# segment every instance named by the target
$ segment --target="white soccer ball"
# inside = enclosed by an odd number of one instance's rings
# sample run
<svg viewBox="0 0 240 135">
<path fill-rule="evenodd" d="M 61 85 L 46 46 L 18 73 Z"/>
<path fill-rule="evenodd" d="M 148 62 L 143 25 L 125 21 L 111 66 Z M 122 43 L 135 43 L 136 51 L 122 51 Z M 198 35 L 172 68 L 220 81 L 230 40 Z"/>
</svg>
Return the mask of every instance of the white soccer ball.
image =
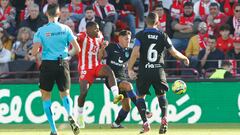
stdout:
<svg viewBox="0 0 240 135">
<path fill-rule="evenodd" d="M 177 80 L 173 82 L 175 83 L 172 84 L 172 91 L 176 94 L 181 95 L 179 94 L 184 94 L 186 92 L 187 88 L 187 86 L 185 82 L 181 80 Z"/>
</svg>

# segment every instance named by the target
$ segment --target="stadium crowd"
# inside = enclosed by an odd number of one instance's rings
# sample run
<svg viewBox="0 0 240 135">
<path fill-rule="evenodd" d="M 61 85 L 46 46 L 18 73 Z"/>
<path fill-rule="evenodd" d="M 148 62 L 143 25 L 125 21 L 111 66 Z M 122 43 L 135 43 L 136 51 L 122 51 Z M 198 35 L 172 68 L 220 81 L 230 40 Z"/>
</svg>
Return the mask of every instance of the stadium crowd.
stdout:
<svg viewBox="0 0 240 135">
<path fill-rule="evenodd" d="M 221 61 L 227 60 L 233 65 L 229 71 L 235 76 L 239 73 L 240 63 L 240 5 L 237 0 L 0 0 L 0 74 L 0 78 L 4 78 L 8 76 L 2 73 L 16 71 L 33 71 L 38 70 L 41 60 L 41 54 L 34 58 L 31 54 L 33 35 L 37 29 L 47 23 L 47 19 L 45 15 L 48 4 L 55 3 L 59 3 L 61 7 L 61 15 L 58 22 L 68 25 L 77 37 L 77 33 L 86 31 L 86 23 L 90 21 L 94 21 L 98 23 L 105 40 L 112 42 L 116 42 L 120 30 L 127 29 L 131 31 L 131 42 L 133 42 L 136 33 L 145 27 L 144 19 L 148 12 L 153 11 L 159 15 L 159 29 L 167 33 L 171 39 L 174 46 L 177 50 L 185 54 L 190 60 L 190 66 L 186 67 L 168 55 L 166 55 L 166 68 L 193 69 L 202 75 L 209 71 L 221 67 Z M 195 73 L 184 70 L 180 72 L 173 71 L 167 74 L 175 74 L 187 75 Z M 71 66 L 73 70 L 76 69 L 77 58 L 71 58 Z"/>
</svg>

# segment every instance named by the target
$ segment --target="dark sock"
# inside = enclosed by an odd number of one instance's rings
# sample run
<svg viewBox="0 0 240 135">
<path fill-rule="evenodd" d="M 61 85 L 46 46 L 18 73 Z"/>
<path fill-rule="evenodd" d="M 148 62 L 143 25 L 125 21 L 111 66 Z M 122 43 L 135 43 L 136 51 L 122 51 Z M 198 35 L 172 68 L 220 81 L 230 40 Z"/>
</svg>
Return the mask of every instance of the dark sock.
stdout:
<svg viewBox="0 0 240 135">
<path fill-rule="evenodd" d="M 135 105 L 136 106 L 137 105 L 136 102 L 136 95 L 132 89 L 131 91 L 127 91 L 127 95 Z"/>
<path fill-rule="evenodd" d="M 158 97 L 159 105 L 161 109 L 162 115 L 162 117 L 165 117 L 167 114 L 168 101 L 167 100 L 166 95 Z"/>
<path fill-rule="evenodd" d="M 143 98 L 139 98 L 138 100 L 137 98 L 136 104 L 137 102 L 137 107 L 140 115 L 143 122 L 144 124 L 147 120 L 146 115 L 146 109 L 145 100 Z"/>
<path fill-rule="evenodd" d="M 125 121 L 125 119 L 127 116 L 129 112 L 127 111 L 123 111 L 125 110 L 121 109 L 118 114 L 117 119 L 116 118 L 115 123 L 119 125 L 124 119 Z"/>
</svg>

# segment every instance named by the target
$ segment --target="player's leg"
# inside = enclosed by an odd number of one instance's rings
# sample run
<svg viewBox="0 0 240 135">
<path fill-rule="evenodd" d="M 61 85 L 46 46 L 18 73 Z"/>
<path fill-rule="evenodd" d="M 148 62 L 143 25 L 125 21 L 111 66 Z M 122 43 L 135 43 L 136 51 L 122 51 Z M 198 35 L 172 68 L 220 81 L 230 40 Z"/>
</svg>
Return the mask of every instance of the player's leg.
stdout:
<svg viewBox="0 0 240 135">
<path fill-rule="evenodd" d="M 63 105 L 66 110 L 68 114 L 68 120 L 73 132 L 75 135 L 79 134 L 80 130 L 79 131 L 79 126 L 75 121 L 72 115 L 73 115 L 73 102 L 71 98 L 69 93 L 70 85 L 70 78 L 69 65 L 65 60 L 63 64 L 59 69 L 59 71 L 56 76 L 56 81 L 58 88 L 60 92 L 60 95 L 62 99 Z"/>
<path fill-rule="evenodd" d="M 80 127 L 81 128 L 85 128 L 84 115 L 83 109 L 84 107 L 85 99 L 87 96 L 88 91 L 90 87 L 90 83 L 86 80 L 81 80 L 79 81 L 80 85 L 80 96 L 78 98 L 78 123 Z"/>
<path fill-rule="evenodd" d="M 57 135 L 57 130 L 54 119 L 53 118 L 52 113 L 53 115 L 51 108 L 52 103 L 51 102 L 51 91 L 53 87 L 55 79 L 55 74 L 54 69 L 56 65 L 56 64 L 44 61 L 43 61 L 41 66 L 40 69 L 40 90 L 42 97 L 43 109 L 47 117 L 47 119 L 49 123 L 51 131 L 51 134 L 56 135 Z"/>
<path fill-rule="evenodd" d="M 158 99 L 159 105 L 159 106 L 161 109 L 162 114 L 161 115 L 162 118 L 159 132 L 161 134 L 165 134 L 167 131 L 168 126 L 167 117 L 167 113 L 168 101 L 166 97 L 166 91 L 168 91 L 168 86 L 166 82 L 161 82 L 163 81 L 159 82 L 160 81 L 153 83 L 153 88 L 155 89 L 155 93 Z"/>
<path fill-rule="evenodd" d="M 140 115 L 143 122 L 142 129 L 140 132 L 140 134 L 147 132 L 150 130 L 150 125 L 147 120 L 146 115 L 146 111 L 145 96 L 147 93 L 149 89 L 150 85 L 151 84 L 147 81 L 143 79 L 145 78 L 138 78 L 136 81 L 137 89 L 138 93 L 137 102 L 136 100 L 138 110 Z"/>
<path fill-rule="evenodd" d="M 99 65 L 96 70 L 96 76 L 99 77 L 103 77 L 108 79 L 109 86 L 113 94 L 114 98 L 114 99 L 113 103 L 116 104 L 124 98 L 122 94 L 119 94 L 119 90 L 116 82 L 116 78 L 113 71 L 112 70 L 109 66 L 105 65 Z"/>
<path fill-rule="evenodd" d="M 117 118 L 116 119 L 112 125 L 111 127 L 114 128 L 124 128 L 120 123 L 125 120 L 125 119 L 127 116 L 129 112 L 131 107 L 130 106 L 130 99 L 128 98 L 124 98 L 122 101 L 122 107 L 118 114 Z"/>
<path fill-rule="evenodd" d="M 121 81 L 119 84 L 119 88 L 120 90 L 124 90 L 125 91 L 127 95 L 131 100 L 134 104 L 136 106 L 137 106 L 137 102 L 136 104 L 137 98 L 135 91 L 134 93 L 133 87 L 131 83 L 127 81 Z M 152 117 L 152 113 L 148 111 L 146 111 L 146 116 L 147 118 L 151 118 Z"/>
</svg>

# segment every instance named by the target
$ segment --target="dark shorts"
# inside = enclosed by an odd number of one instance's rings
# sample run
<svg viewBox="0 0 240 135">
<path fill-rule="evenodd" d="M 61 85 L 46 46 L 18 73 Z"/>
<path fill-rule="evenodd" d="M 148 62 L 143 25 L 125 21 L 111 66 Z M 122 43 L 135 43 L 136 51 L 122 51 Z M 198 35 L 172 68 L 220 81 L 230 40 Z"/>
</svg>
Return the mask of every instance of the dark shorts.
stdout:
<svg viewBox="0 0 240 135">
<path fill-rule="evenodd" d="M 168 91 L 169 87 L 167 81 L 166 83 L 165 72 L 162 70 L 161 69 L 159 73 L 156 72 L 151 74 L 152 73 L 148 72 L 145 74 L 140 74 L 138 75 L 138 79 L 136 80 L 137 92 L 136 92 L 138 96 L 142 96 L 143 95 L 151 93 L 149 91 L 150 86 L 153 86 L 156 95 L 160 95 L 164 94 Z"/>
<path fill-rule="evenodd" d="M 48 91 L 52 91 L 55 82 L 55 80 L 59 90 L 62 91 L 68 90 L 70 87 L 70 74 L 69 65 L 68 61 L 63 61 L 63 63 L 61 67 L 58 62 L 59 61 L 47 60 L 43 60 L 41 65 L 40 68 L 40 84 L 39 88 Z"/>
<path fill-rule="evenodd" d="M 119 94 L 123 94 L 124 98 L 125 98 L 129 97 L 127 96 L 127 92 L 123 90 L 120 90 L 119 88 Z M 111 89 L 108 82 L 107 77 L 105 80 L 105 84 L 110 91 Z M 117 81 L 118 88 L 119 86 L 119 85 L 122 81 L 126 81 L 127 80 L 118 79 L 117 77 L 116 81 Z"/>
</svg>

